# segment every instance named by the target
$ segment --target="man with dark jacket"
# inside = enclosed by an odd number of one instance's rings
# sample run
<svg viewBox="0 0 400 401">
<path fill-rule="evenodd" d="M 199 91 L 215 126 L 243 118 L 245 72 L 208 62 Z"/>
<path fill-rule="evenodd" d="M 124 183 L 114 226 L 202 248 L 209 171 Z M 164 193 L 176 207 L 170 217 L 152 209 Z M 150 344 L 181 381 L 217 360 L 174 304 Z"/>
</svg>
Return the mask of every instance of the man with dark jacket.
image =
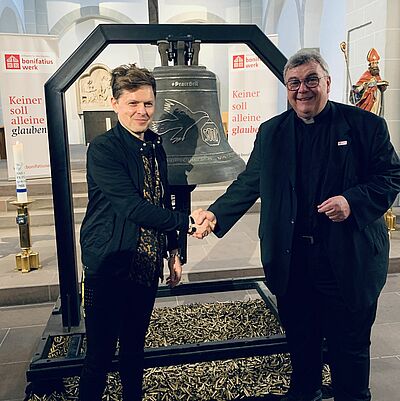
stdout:
<svg viewBox="0 0 400 401">
<path fill-rule="evenodd" d="M 321 401 L 322 342 L 326 337 L 329 353 L 329 359 L 335 401 L 369 401 L 370 341 L 371 328 L 375 319 L 378 297 L 386 279 L 389 253 L 389 238 L 383 215 L 392 204 L 400 190 L 400 161 L 391 143 L 385 121 L 372 113 L 328 100 L 331 82 L 327 64 L 316 51 L 301 50 L 288 60 L 284 70 L 284 76 L 288 100 L 292 108 L 261 125 L 246 169 L 218 200 L 207 211 L 197 210 L 192 214 L 199 224 L 206 219 L 216 224 L 214 232 L 219 238 L 226 233 L 260 196 L 261 202 L 259 233 L 261 244 L 261 256 L 267 284 L 277 298 L 278 310 L 286 333 L 293 369 L 290 388 L 283 400 L 288 401 Z"/>
<path fill-rule="evenodd" d="M 89 200 L 85 217 L 82 224 L 80 238 L 84 271 L 84 303 L 87 347 L 85 361 L 80 380 L 80 401 L 101 401 L 107 375 L 119 340 L 119 361 L 124 401 L 136 401 L 142 399 L 143 355 L 144 341 L 156 295 L 158 282 L 163 272 L 163 258 L 168 256 L 169 277 L 165 281 L 172 287 L 180 281 L 182 269 L 178 251 L 177 231 L 191 231 L 187 215 L 172 210 L 167 178 L 167 163 L 160 137 L 148 129 L 154 113 L 156 88 L 154 77 L 145 69 L 138 68 L 134 65 L 123 65 L 113 70 L 111 82 L 113 96 L 112 105 L 120 120 L 115 127 L 92 141 L 87 151 L 87 179 Z"/>
</svg>

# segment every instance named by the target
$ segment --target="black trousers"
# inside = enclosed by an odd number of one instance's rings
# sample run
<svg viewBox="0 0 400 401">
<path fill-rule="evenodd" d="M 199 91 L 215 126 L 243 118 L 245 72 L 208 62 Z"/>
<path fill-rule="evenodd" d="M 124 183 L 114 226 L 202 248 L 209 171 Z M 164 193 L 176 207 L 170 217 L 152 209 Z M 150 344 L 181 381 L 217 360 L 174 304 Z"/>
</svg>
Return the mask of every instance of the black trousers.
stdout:
<svg viewBox="0 0 400 401">
<path fill-rule="evenodd" d="M 306 239 L 296 239 L 294 243 L 289 287 L 286 295 L 277 297 L 278 311 L 285 330 L 291 357 L 292 366 L 291 389 L 307 393 L 320 389 L 322 380 L 322 349 L 323 339 L 326 338 L 335 401 L 371 401 L 371 396 L 369 389 L 370 357 L 370 338 L 372 325 L 376 316 L 376 303 L 363 309 L 352 312 L 345 303 L 341 295 L 332 270 L 328 263 L 323 243 L 312 244 Z"/>
<path fill-rule="evenodd" d="M 157 283 L 150 287 L 146 287 L 133 282 L 129 279 L 100 279 L 86 278 L 84 285 L 84 301 L 87 347 L 86 355 L 80 379 L 79 392 L 81 401 L 100 401 L 106 384 L 106 380 L 116 348 L 119 339 L 119 369 L 122 385 L 123 401 L 138 401 L 142 399 L 142 390 L 144 347 L 144 341 L 156 295 Z"/>
</svg>

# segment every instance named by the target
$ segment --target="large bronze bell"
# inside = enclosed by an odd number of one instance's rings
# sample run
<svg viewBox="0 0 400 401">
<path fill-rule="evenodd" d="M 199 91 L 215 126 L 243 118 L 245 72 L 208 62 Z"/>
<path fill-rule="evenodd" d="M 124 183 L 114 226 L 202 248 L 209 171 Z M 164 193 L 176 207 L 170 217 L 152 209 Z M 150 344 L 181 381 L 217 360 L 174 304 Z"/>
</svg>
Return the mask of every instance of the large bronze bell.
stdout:
<svg viewBox="0 0 400 401">
<path fill-rule="evenodd" d="M 164 148 L 167 154 L 168 161 L 169 181 L 171 185 L 186 185 L 212 183 L 233 180 L 245 167 L 245 162 L 231 149 L 224 132 L 218 102 L 216 80 L 215 74 L 209 71 L 205 67 L 196 65 L 178 65 L 171 66 L 165 65 L 155 68 L 153 72 L 157 86 L 156 109 L 151 129 L 162 136 Z"/>
</svg>

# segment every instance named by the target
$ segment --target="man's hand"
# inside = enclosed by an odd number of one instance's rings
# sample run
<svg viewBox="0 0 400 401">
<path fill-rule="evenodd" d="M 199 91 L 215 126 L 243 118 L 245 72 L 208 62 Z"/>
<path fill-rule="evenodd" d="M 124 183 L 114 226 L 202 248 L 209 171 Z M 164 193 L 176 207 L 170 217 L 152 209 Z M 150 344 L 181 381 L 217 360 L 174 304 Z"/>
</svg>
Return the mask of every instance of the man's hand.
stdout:
<svg viewBox="0 0 400 401">
<path fill-rule="evenodd" d="M 194 237 L 199 239 L 203 238 L 213 231 L 217 222 L 216 216 L 212 212 L 201 209 L 196 209 L 198 210 L 193 211 L 191 215 L 195 221 L 196 231 L 191 235 Z"/>
<path fill-rule="evenodd" d="M 351 213 L 350 207 L 345 197 L 338 195 L 340 196 L 335 196 L 328 199 L 324 201 L 324 202 L 317 206 L 318 210 L 318 213 L 324 213 L 328 218 L 334 222 L 341 222 L 348 218 Z"/>
<path fill-rule="evenodd" d="M 166 280 L 166 284 L 170 286 L 170 287 L 174 287 L 180 282 L 182 273 L 182 267 L 180 259 L 179 254 L 173 251 L 172 250 L 171 255 L 168 259 L 168 265 L 170 273 Z"/>
</svg>

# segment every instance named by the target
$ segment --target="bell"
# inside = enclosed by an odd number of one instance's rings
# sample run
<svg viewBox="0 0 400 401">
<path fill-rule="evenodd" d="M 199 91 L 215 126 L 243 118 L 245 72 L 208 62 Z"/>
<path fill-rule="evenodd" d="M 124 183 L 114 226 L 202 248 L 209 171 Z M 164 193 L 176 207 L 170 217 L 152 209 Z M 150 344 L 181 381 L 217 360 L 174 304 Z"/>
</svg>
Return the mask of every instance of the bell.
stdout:
<svg viewBox="0 0 400 401">
<path fill-rule="evenodd" d="M 163 138 L 163 145 L 167 155 L 169 181 L 171 185 L 185 185 L 213 183 L 232 180 L 245 168 L 245 162 L 233 151 L 228 142 L 223 127 L 219 109 L 215 74 L 207 70 L 204 66 L 193 65 L 157 66 L 153 71 L 157 86 L 156 109 L 151 129 Z"/>
</svg>

